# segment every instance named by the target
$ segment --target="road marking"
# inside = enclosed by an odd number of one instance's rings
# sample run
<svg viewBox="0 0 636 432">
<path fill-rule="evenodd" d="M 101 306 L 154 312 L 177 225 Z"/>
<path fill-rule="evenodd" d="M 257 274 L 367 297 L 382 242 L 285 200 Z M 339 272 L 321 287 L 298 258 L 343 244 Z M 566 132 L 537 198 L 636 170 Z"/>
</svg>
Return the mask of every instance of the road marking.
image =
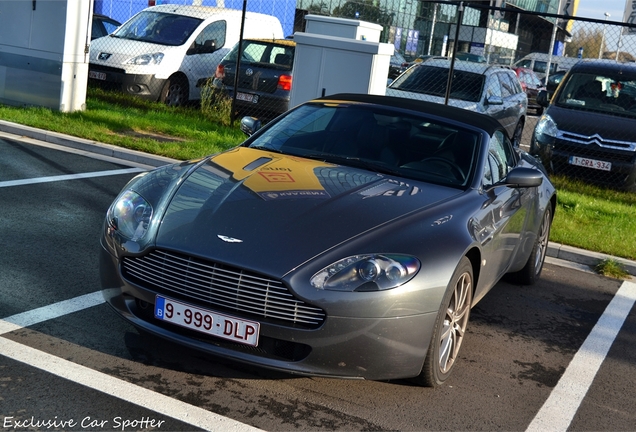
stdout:
<svg viewBox="0 0 636 432">
<path fill-rule="evenodd" d="M 101 291 L 97 291 L 67 300 L 14 315 L 0 320 L 0 335 L 26 327 L 37 324 L 41 322 L 57 318 L 75 312 L 91 307 L 96 306 L 104 302 L 104 299 Z"/>
<path fill-rule="evenodd" d="M 123 169 L 102 171 L 76 174 L 53 176 L 16 180 L 0 182 L 0 188 L 5 187 L 19 186 L 26 185 L 51 182 L 73 180 L 91 178 L 125 174 L 142 172 L 144 170 L 140 168 L 126 168 L 128 169 Z"/>
<path fill-rule="evenodd" d="M 636 300 L 636 283 L 624 282 L 585 341 L 568 366 L 565 372 L 548 398 L 527 429 L 527 432 L 566 431 L 591 385 L 618 333 L 622 327 Z"/>
<path fill-rule="evenodd" d="M 251 426 L 186 403 L 109 375 L 38 350 L 0 336 L 0 355 L 7 357 L 20 362 L 123 400 L 205 430 L 218 430 L 238 432 L 251 432 L 261 430 Z M 101 304 L 104 300 L 101 291 L 99 291 L 11 316 L 0 320 L 0 335 Z"/>
<path fill-rule="evenodd" d="M 571 362 L 539 412 L 528 427 L 526 432 L 566 431 L 586 394 L 615 339 L 636 301 L 636 283 L 624 282 Z M 155 392 L 7 339 L 0 337 L 0 354 L 10 358 L 139 406 L 206 430 L 229 430 L 239 432 L 260 430 L 250 426 Z M 104 300 L 99 291 L 8 317 L 0 320 L 0 335 L 101 304 Z"/>
</svg>

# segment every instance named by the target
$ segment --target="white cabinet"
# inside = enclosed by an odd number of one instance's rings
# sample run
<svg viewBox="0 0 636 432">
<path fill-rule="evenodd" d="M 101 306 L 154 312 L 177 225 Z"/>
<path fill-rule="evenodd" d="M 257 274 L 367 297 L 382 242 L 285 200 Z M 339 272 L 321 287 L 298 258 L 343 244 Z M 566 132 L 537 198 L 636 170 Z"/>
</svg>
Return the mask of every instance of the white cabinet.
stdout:
<svg viewBox="0 0 636 432">
<path fill-rule="evenodd" d="M 328 17 L 319 17 L 308 15 L 307 30 L 320 31 L 328 34 L 301 32 L 295 33 L 294 38 L 296 45 L 293 73 L 294 80 L 290 96 L 290 108 L 314 98 L 341 93 L 356 93 L 384 95 L 386 87 L 391 55 L 395 52 L 393 44 L 378 43 L 381 26 L 361 21 Z M 350 37 L 339 36 L 344 34 Z"/>
</svg>

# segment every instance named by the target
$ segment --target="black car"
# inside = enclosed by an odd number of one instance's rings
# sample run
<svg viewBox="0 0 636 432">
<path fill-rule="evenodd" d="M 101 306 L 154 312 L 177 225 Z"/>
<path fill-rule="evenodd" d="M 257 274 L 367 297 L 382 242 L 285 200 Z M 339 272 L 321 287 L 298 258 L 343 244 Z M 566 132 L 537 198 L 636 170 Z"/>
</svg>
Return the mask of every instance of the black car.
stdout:
<svg viewBox="0 0 636 432">
<path fill-rule="evenodd" d="M 467 333 L 471 308 L 505 275 L 520 284 L 533 284 L 540 278 L 556 203 L 555 190 L 536 159 L 514 148 L 501 124 L 490 117 L 458 108 L 408 99 L 362 94 L 338 94 L 300 104 L 255 132 L 254 123 L 242 125 L 254 132 L 241 146 L 202 159 L 169 165 L 139 175 L 126 185 L 108 211 L 101 236 L 100 271 L 104 297 L 119 314 L 144 332 L 236 362 L 300 374 L 380 380 L 411 377 L 418 385 L 442 385 L 463 356 L 460 349 Z M 491 303 L 493 317 L 499 313 Z"/>
<path fill-rule="evenodd" d="M 636 64 L 617 62 L 613 60 L 582 60 L 571 68 L 549 103 L 546 91 L 538 93 L 538 102 L 548 108 L 537 124 L 531 142 L 531 153 L 539 155 L 545 166 L 553 172 L 576 177 L 591 182 L 632 191 L 636 191 L 636 105 Z"/>
<path fill-rule="evenodd" d="M 289 39 L 245 39 L 241 48 L 241 57 L 238 74 L 238 87 L 236 93 L 236 110 L 242 115 L 249 115 L 267 121 L 289 110 L 289 101 L 292 84 L 292 72 L 296 42 Z M 215 89 L 222 89 L 232 96 L 234 91 L 239 45 L 238 42 L 222 60 L 216 70 L 212 85 Z"/>
<path fill-rule="evenodd" d="M 390 61 L 388 77 L 390 79 L 394 79 L 407 69 L 410 65 L 408 61 L 397 51 L 391 56 Z"/>
</svg>

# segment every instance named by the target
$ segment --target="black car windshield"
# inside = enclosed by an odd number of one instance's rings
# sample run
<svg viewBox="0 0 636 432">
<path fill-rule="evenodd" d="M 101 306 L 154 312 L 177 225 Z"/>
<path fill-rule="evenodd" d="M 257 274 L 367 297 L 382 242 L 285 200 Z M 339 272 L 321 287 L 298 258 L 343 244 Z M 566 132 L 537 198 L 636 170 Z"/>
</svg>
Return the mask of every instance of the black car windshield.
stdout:
<svg viewBox="0 0 636 432">
<path fill-rule="evenodd" d="M 246 143 L 249 147 L 262 149 L 385 173 L 450 186 L 464 188 L 469 185 L 477 163 L 480 136 L 478 132 L 452 125 L 441 120 L 376 106 L 345 103 L 314 103 L 304 105 L 290 112 Z"/>
<path fill-rule="evenodd" d="M 390 88 L 400 90 L 437 96 L 445 96 L 448 79 L 449 69 L 439 67 L 422 65 L 418 65 L 409 69 L 389 86 Z M 459 99 L 472 102 L 477 102 L 480 100 L 485 79 L 484 75 L 460 70 L 454 70 L 450 98 Z"/>
<path fill-rule="evenodd" d="M 556 104 L 563 107 L 576 108 L 615 115 L 622 115 L 636 118 L 636 76 L 621 74 L 604 73 L 600 74 L 584 73 L 575 73 L 570 75 L 558 97 Z"/>
<path fill-rule="evenodd" d="M 173 14 L 148 11 L 142 11 L 125 23 L 117 30 L 113 34 L 114 37 L 147 42 L 171 46 L 176 46 L 183 45 L 203 20 L 197 18 Z"/>
</svg>

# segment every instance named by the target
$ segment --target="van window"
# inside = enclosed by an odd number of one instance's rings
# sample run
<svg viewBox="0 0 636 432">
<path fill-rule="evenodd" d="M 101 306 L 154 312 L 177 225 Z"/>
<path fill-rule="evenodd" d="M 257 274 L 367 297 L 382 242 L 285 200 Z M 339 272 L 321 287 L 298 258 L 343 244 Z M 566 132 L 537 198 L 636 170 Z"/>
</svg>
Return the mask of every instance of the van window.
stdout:
<svg viewBox="0 0 636 432">
<path fill-rule="evenodd" d="M 225 44 L 225 40 L 227 24 L 226 20 L 220 20 L 211 23 L 204 28 L 199 35 L 195 38 L 195 46 L 204 46 L 207 41 L 214 41 L 216 49 L 222 48 Z"/>
<path fill-rule="evenodd" d="M 545 61 L 541 61 L 535 60 L 534 63 L 533 71 L 539 73 L 545 74 L 547 69 L 547 62 Z M 554 61 L 552 61 L 550 67 L 550 72 L 552 73 L 556 72 L 558 64 Z"/>
<path fill-rule="evenodd" d="M 580 73 L 573 73 L 568 79 L 558 97 L 556 103 L 561 106 L 566 107 L 587 109 L 599 112 L 624 115 L 636 118 L 636 76 L 630 76 L 607 73 L 602 74 Z"/>
<path fill-rule="evenodd" d="M 185 43 L 202 21 L 201 19 L 179 15 L 149 11 L 142 11 L 121 26 L 118 30 L 113 33 L 113 37 L 147 42 L 171 46 L 178 46 Z"/>
</svg>

